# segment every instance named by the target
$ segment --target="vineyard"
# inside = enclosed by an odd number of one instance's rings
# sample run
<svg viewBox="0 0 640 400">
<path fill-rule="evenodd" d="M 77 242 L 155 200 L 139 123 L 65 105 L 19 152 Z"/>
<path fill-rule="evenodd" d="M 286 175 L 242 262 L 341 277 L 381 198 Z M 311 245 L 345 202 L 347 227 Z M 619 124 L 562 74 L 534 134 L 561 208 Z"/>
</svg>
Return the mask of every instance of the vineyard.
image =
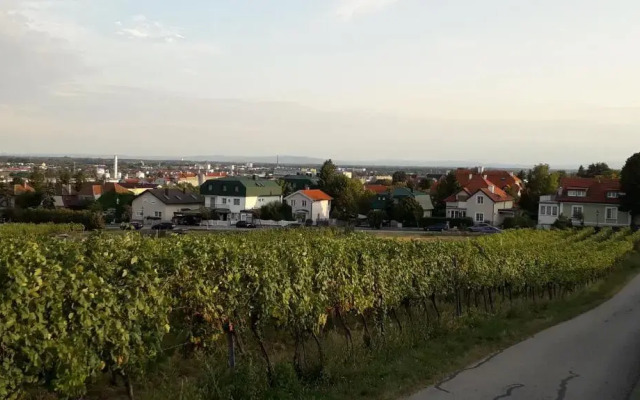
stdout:
<svg viewBox="0 0 640 400">
<path fill-rule="evenodd" d="M 96 234 L 77 240 L 54 237 L 54 228 L 2 227 L 0 254 L 0 398 L 20 398 L 25 392 L 37 387 L 67 397 L 83 396 L 89 384 L 105 373 L 126 384 L 132 397 L 132 385 L 170 348 L 180 350 L 184 357 L 215 348 L 232 348 L 240 353 L 253 351 L 263 360 L 267 376 L 273 375 L 274 361 L 269 336 L 285 337 L 291 359 L 298 371 L 303 346 L 312 344 L 322 365 L 324 354 L 323 341 L 329 329 L 340 333 L 347 353 L 354 345 L 355 334 L 364 336 L 364 346 L 377 342 L 392 330 L 402 330 L 407 321 L 430 318 L 433 323 L 446 315 L 461 316 L 474 310 L 487 313 L 516 301 L 536 301 L 564 296 L 607 275 L 616 262 L 632 250 L 640 235 L 627 230 L 515 231 L 470 240 L 428 242 L 384 240 L 365 235 L 328 230 L 273 230 L 243 234 L 190 235 L 152 239 L 133 233 L 122 236 Z"/>
</svg>

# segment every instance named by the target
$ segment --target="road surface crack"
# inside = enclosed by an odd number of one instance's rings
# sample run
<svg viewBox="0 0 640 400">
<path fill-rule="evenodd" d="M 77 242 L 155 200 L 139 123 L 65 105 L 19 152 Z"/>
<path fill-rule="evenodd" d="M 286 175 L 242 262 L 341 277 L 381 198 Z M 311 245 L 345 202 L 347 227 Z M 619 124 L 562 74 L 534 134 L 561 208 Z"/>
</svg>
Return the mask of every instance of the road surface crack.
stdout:
<svg viewBox="0 0 640 400">
<path fill-rule="evenodd" d="M 478 368 L 483 365 L 487 363 L 497 356 L 503 352 L 503 350 L 500 350 L 481 361 L 477 364 L 473 366 L 460 370 L 451 375 L 447 378 L 437 383 L 434 387 L 436 389 L 446 393 L 451 393 L 440 386 L 450 381 L 457 377 L 461 373 L 466 371 Z"/>
<path fill-rule="evenodd" d="M 507 390 L 505 394 L 500 395 L 494 398 L 493 400 L 497 400 L 506 398 L 511 396 L 513 392 L 517 389 L 524 387 L 526 385 L 520 384 L 511 384 L 513 385 L 509 385 Z"/>
<path fill-rule="evenodd" d="M 571 380 L 576 378 L 580 376 L 581 375 L 576 374 L 572 371 L 569 371 L 570 375 L 562 380 L 559 387 L 556 400 L 564 400 L 567 390 L 568 382 Z"/>
</svg>

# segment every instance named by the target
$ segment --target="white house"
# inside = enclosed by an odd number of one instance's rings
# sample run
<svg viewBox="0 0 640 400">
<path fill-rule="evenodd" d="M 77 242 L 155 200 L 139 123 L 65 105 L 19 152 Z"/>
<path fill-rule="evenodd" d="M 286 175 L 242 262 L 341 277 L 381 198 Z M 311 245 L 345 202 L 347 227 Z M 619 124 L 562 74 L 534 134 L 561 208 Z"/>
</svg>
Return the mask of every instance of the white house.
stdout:
<svg viewBox="0 0 640 400">
<path fill-rule="evenodd" d="M 191 193 L 176 189 L 148 189 L 134 199 L 132 205 L 132 218 L 133 220 L 170 222 L 174 216 L 174 213 L 187 210 L 197 210 L 204 205 L 204 201 L 201 195 L 195 193 Z"/>
<path fill-rule="evenodd" d="M 282 188 L 275 181 L 262 179 L 255 177 L 243 177 L 236 176 L 217 179 L 209 179 L 200 186 L 200 192 L 204 199 L 204 206 L 213 210 L 220 215 L 224 220 L 237 221 L 242 219 L 246 211 L 255 210 L 269 203 L 282 201 Z"/>
<path fill-rule="evenodd" d="M 513 205 L 514 199 L 500 188 L 496 187 L 493 183 L 482 177 L 478 176 L 470 180 L 465 187 L 457 193 L 445 199 L 446 205 L 446 216 L 449 218 L 458 218 L 469 217 L 473 219 L 475 224 L 482 223 L 488 223 L 494 225 L 499 225 L 503 222 L 505 217 L 514 215 Z"/>
<path fill-rule="evenodd" d="M 325 220 L 329 219 L 332 198 L 321 190 L 315 189 L 309 190 L 300 190 L 290 195 L 285 198 L 286 203 L 291 206 L 293 216 L 298 220 L 302 222 L 310 219 L 315 223 L 319 220 Z"/>
</svg>

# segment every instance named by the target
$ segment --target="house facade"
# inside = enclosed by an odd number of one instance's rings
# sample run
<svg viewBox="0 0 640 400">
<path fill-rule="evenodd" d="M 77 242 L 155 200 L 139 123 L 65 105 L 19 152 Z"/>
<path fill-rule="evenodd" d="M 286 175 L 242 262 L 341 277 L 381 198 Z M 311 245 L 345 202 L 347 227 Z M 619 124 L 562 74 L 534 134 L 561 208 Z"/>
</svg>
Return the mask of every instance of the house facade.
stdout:
<svg viewBox="0 0 640 400">
<path fill-rule="evenodd" d="M 328 220 L 330 215 L 331 207 L 331 201 L 334 199 L 322 191 L 317 189 L 310 189 L 306 190 L 300 190 L 290 195 L 285 198 L 286 203 L 292 207 L 292 215 L 300 222 L 304 222 L 309 219 L 315 223 L 320 220 Z"/>
<path fill-rule="evenodd" d="M 175 213 L 191 210 L 197 210 L 204 205 L 204 200 L 202 196 L 196 193 L 191 193 L 176 189 L 148 189 L 133 200 L 132 205 L 132 219 L 142 221 L 146 223 L 153 222 L 171 222 Z"/>
<path fill-rule="evenodd" d="M 620 200 L 621 194 L 619 181 L 615 179 L 589 178 L 576 178 L 571 177 L 561 179 L 557 193 L 553 195 L 541 196 L 538 211 L 538 227 L 546 229 L 550 228 L 560 215 L 569 217 L 574 225 L 595 226 L 629 226 L 631 222 L 631 214 L 620 210 Z"/>
<path fill-rule="evenodd" d="M 446 218 L 460 218 L 469 217 L 473 219 L 474 223 L 487 223 L 496 226 L 502 224 L 505 218 L 515 214 L 514 205 L 514 199 L 503 190 L 482 176 L 474 175 L 459 192 L 445 199 L 446 205 Z"/>
<path fill-rule="evenodd" d="M 200 193 L 204 199 L 204 206 L 212 210 L 221 215 L 223 220 L 238 221 L 242 219 L 246 211 L 258 209 L 269 203 L 282 201 L 282 189 L 278 183 L 274 181 L 261 179 L 254 177 L 227 177 L 223 178 L 208 180 L 200 186 Z"/>
</svg>

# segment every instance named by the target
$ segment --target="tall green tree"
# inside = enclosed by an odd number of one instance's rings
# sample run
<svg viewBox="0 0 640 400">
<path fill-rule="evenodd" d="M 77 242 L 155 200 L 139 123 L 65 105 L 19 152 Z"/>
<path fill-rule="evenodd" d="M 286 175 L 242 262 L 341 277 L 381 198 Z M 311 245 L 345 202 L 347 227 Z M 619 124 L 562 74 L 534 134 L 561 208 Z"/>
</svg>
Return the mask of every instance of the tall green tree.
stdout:
<svg viewBox="0 0 640 400">
<path fill-rule="evenodd" d="M 45 183 L 45 175 L 43 170 L 39 166 L 35 166 L 29 175 L 28 179 L 31 186 L 38 192 L 43 192 L 45 189 L 44 185 Z"/>
<path fill-rule="evenodd" d="M 70 170 L 66 167 L 62 167 L 58 172 L 58 174 L 57 181 L 63 185 L 67 185 L 71 183 L 72 178 L 72 174 Z"/>
<path fill-rule="evenodd" d="M 401 183 L 407 182 L 407 175 L 405 171 L 397 171 L 392 174 L 392 184 Z"/>
<path fill-rule="evenodd" d="M 531 215 L 537 215 L 540 196 L 552 194 L 556 193 L 558 188 L 560 177 L 562 176 L 562 172 L 551 172 L 548 164 L 538 164 L 533 169 L 528 172 L 527 180 L 527 184 L 522 194 L 520 201 L 520 207 Z"/>
<path fill-rule="evenodd" d="M 438 184 L 436 189 L 435 200 L 434 208 L 436 213 L 440 213 L 444 211 L 446 207 L 445 199 L 450 196 L 459 192 L 461 189 L 459 182 L 457 180 L 454 172 L 449 172 Z"/>
<path fill-rule="evenodd" d="M 586 172 L 584 167 L 582 166 L 584 165 L 580 165 L 577 172 L 577 176 L 580 177 L 586 177 Z"/>
<path fill-rule="evenodd" d="M 400 200 L 394 207 L 394 218 L 398 221 L 402 222 L 406 226 L 417 226 L 418 222 L 423 214 L 423 208 L 414 198 L 410 197 L 405 197 Z"/>
<path fill-rule="evenodd" d="M 86 183 L 87 179 L 86 174 L 80 168 L 73 176 L 74 184 L 74 188 L 76 191 L 80 191 L 83 185 Z"/>
<path fill-rule="evenodd" d="M 626 162 L 621 171 L 621 176 L 620 180 L 621 190 L 624 194 L 621 199 L 621 210 L 631 212 L 633 224 L 635 221 L 635 217 L 640 215 L 640 153 L 635 153 L 625 161 Z"/>
<path fill-rule="evenodd" d="M 322 190 L 330 194 L 327 190 L 329 190 L 329 186 L 334 178 L 339 175 L 337 171 L 337 168 L 330 158 L 324 162 L 322 166 L 318 175 L 320 181 L 319 184 Z"/>
</svg>

